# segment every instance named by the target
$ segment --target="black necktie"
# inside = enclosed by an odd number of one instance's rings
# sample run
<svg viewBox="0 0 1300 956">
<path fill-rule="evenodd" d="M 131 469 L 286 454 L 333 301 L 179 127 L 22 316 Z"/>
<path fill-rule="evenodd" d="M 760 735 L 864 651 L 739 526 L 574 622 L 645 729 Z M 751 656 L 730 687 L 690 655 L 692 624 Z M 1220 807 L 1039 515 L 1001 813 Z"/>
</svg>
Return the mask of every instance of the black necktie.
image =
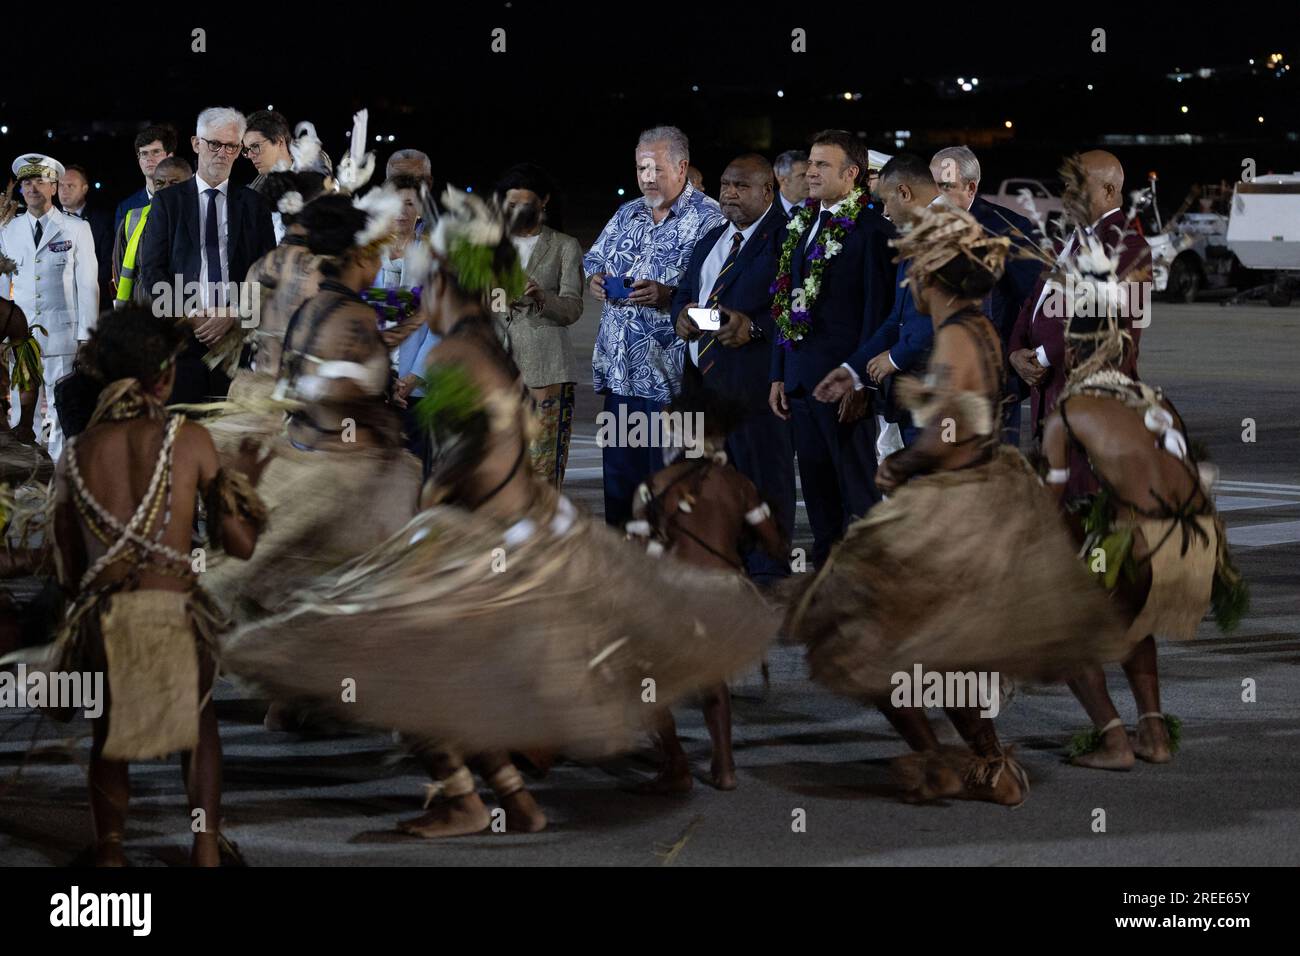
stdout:
<svg viewBox="0 0 1300 956">
<path fill-rule="evenodd" d="M 816 236 L 822 234 L 832 214 L 831 210 L 823 209 L 819 215 L 817 228 L 811 239 L 807 242 L 804 252 L 804 258 L 807 259 L 811 257 L 812 250 L 818 243 Z"/>
<path fill-rule="evenodd" d="M 40 244 L 43 233 L 43 226 L 41 221 L 37 220 L 34 231 L 34 246 L 38 248 Z"/>
<path fill-rule="evenodd" d="M 723 278 L 734 266 L 741 248 L 743 240 L 743 234 L 738 231 L 733 234 L 729 253 L 714 283 L 706 304 L 710 308 L 715 307 L 723 286 Z M 697 364 L 700 368 L 703 375 L 715 364 L 711 361 L 708 365 L 699 365 L 699 361 L 715 340 L 715 333 L 706 333 L 697 352 Z"/>
<path fill-rule="evenodd" d="M 216 199 L 220 191 L 216 188 L 210 188 L 204 191 L 208 198 L 204 244 L 208 268 L 207 272 L 209 283 L 222 284 L 224 280 L 220 257 L 217 204 Z M 213 298 L 213 304 L 217 303 L 219 294 Z"/>
</svg>

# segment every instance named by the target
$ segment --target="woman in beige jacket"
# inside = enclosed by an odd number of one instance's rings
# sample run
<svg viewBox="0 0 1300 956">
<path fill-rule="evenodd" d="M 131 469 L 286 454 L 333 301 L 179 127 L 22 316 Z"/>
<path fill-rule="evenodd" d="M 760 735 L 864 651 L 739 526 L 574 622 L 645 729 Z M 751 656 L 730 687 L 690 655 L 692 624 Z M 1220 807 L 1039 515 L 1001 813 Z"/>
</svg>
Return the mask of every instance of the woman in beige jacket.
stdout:
<svg viewBox="0 0 1300 956">
<path fill-rule="evenodd" d="M 534 471 L 557 487 L 562 485 L 572 431 L 577 371 L 567 327 L 579 321 L 583 308 L 582 248 L 576 239 L 544 225 L 545 211 L 554 191 L 548 175 L 536 165 L 522 164 L 508 169 L 494 191 L 512 225 L 511 237 L 529 279 L 524 293 L 501 317 L 507 325 L 511 352 L 531 395 L 539 430 L 530 448 Z"/>
</svg>

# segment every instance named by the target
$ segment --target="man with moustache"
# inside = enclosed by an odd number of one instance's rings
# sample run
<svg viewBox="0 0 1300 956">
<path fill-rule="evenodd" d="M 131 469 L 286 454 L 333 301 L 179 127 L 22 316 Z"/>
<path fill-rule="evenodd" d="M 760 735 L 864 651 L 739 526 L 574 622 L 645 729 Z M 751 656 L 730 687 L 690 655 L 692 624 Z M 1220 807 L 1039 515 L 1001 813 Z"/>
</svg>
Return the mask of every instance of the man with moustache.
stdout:
<svg viewBox="0 0 1300 956">
<path fill-rule="evenodd" d="M 1041 235 L 1032 221 L 1016 212 L 988 202 L 978 195 L 981 167 L 975 154 L 966 146 L 945 147 L 935 153 L 930 162 L 931 173 L 946 202 L 968 211 L 990 234 L 1009 237 L 1014 245 L 1023 248 L 1041 242 Z M 1013 248 L 1004 272 L 991 294 L 988 314 L 1002 341 L 1004 354 L 1009 354 L 1008 344 L 1018 316 L 1025 301 L 1033 292 L 1043 267 L 1039 258 L 1016 255 Z M 1013 375 L 1008 375 L 1008 398 L 1003 414 L 1003 441 L 1018 447 L 1020 434 L 1020 404 L 1025 396 L 1023 384 Z"/>
<path fill-rule="evenodd" d="M 676 334 L 669 308 L 698 238 L 724 223 L 718 204 L 688 184 L 689 142 L 682 130 L 665 125 L 642 132 L 634 154 L 641 197 L 621 205 L 582 260 L 591 291 L 604 304 L 593 354 L 593 386 L 604 398 L 604 410 L 618 422 L 643 420 L 648 435 L 651 420 L 666 408 L 680 380 L 685 344 Z M 632 516 L 632 502 L 637 486 L 664 465 L 662 447 L 646 441 L 642 447 L 623 447 L 630 443 L 618 440 L 602 449 L 606 522 L 621 529 Z M 626 279 L 631 286 L 627 294 L 607 295 L 607 278 Z"/>
<path fill-rule="evenodd" d="M 677 335 L 688 343 L 683 377 L 698 376 L 707 387 L 743 404 L 747 413 L 742 423 L 727 436 L 725 447 L 728 461 L 753 482 L 769 506 L 786 541 L 792 536 L 795 504 L 794 455 L 789 422 L 770 414 L 767 405 L 771 345 L 775 332 L 771 315 L 772 287 L 787 219 L 774 195 L 772 167 L 764 157 L 751 153 L 734 158 L 721 175 L 719 200 L 725 221 L 701 237 L 672 302 Z M 789 573 L 788 564 L 758 549 L 745 556 L 746 571 L 757 584 L 768 585 Z M 718 332 L 704 331 L 687 314 L 690 308 L 717 308 L 723 322 Z"/>
<path fill-rule="evenodd" d="M 803 493 L 814 537 L 813 562 L 821 565 L 851 520 L 864 514 L 878 497 L 874 485 L 875 457 L 866 390 L 848 393 L 836 404 L 817 402 L 812 393 L 828 372 L 848 360 L 883 324 L 893 305 L 895 270 L 888 242 L 894 230 L 870 204 L 863 188 L 869 165 L 868 151 L 851 132 L 827 129 L 812 139 L 808 169 L 809 202 L 790 220 L 777 279 L 778 334 L 771 355 L 769 404 L 776 417 L 791 421 Z M 855 217 L 838 215 L 842 208 L 858 206 Z M 798 338 L 793 340 L 780 326 L 786 320 Z"/>
<path fill-rule="evenodd" d="M 1120 369 L 1127 376 L 1136 380 L 1141 331 L 1149 321 L 1149 296 L 1140 296 L 1138 284 L 1151 281 L 1151 248 L 1128 221 L 1123 209 L 1123 168 L 1116 156 L 1104 150 L 1091 150 L 1073 159 L 1081 181 L 1075 187 L 1067 186 L 1080 192 L 1077 203 L 1091 220 L 1091 224 L 1076 223 L 1057 258 L 1072 257 L 1081 250 L 1081 242 L 1097 239 L 1107 256 L 1119 256 L 1117 271 L 1121 284 L 1120 298 L 1129 314 L 1119 316 L 1121 328 L 1133 338 Z M 1066 383 L 1064 321 L 1067 301 L 1056 273 L 1044 270 L 1030 297 L 1026 299 L 1009 339 L 1011 369 L 1031 388 L 1032 427 L 1035 438 L 1041 438 L 1044 420 L 1051 414 Z M 1073 205 L 1067 196 L 1066 210 Z"/>
<path fill-rule="evenodd" d="M 73 362 L 79 343 L 88 339 L 98 317 L 98 269 L 90 224 L 58 210 L 52 203 L 65 167 L 52 157 L 34 153 L 19 156 L 11 166 L 27 208 L 25 213 L 10 220 L 0 231 L 0 259 L 13 260 L 12 291 L 9 281 L 0 281 L 0 296 L 11 299 L 22 311 L 41 350 L 44 403 L 38 398 L 34 423 L 35 435 L 41 436 L 43 425 L 49 423 L 48 454 L 56 463 L 62 453 L 64 437 L 54 403 L 54 387 L 60 378 L 73 371 Z M 16 395 L 11 407 L 17 416 L 22 397 Z"/>
<path fill-rule="evenodd" d="M 779 189 L 779 203 L 785 215 L 788 219 L 807 198 L 808 194 L 807 176 L 808 162 L 808 154 L 801 150 L 789 150 L 778 155 L 773 165 Z"/>
<path fill-rule="evenodd" d="M 238 300 L 231 301 L 233 283 L 243 282 L 251 264 L 276 246 L 270 210 L 264 199 L 250 188 L 232 186 L 229 176 L 235 160 L 242 150 L 246 119 L 238 110 L 216 106 L 200 112 L 191 145 L 198 159 L 195 178 L 162 191 L 154 198 L 141 242 L 139 275 L 157 310 L 171 312 L 177 290 L 184 304 L 190 297 L 188 289 L 175 290 L 176 281 L 201 291 L 201 309 L 189 318 L 193 327 L 184 350 L 176 362 L 176 379 L 171 398 L 172 404 L 197 403 L 226 394 L 231 380 L 219 369 L 209 369 L 203 359 L 208 347 L 221 339 L 237 320 Z"/>
</svg>

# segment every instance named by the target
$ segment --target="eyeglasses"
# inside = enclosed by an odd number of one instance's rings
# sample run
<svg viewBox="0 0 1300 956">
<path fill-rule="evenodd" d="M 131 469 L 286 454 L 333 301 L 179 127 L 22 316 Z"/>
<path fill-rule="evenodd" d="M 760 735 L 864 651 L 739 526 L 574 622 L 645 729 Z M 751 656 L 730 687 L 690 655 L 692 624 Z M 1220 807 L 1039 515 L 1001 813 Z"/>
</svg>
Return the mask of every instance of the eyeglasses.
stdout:
<svg viewBox="0 0 1300 956">
<path fill-rule="evenodd" d="M 238 155 L 242 148 L 242 144 L 236 143 L 232 144 L 215 141 L 202 137 L 198 137 L 206 146 L 210 153 L 216 154 L 223 151 L 228 155 Z"/>
<path fill-rule="evenodd" d="M 266 146 L 270 145 L 268 141 L 262 141 L 249 145 L 242 150 L 241 155 L 247 158 L 254 158 L 259 156 L 261 152 Z"/>
</svg>

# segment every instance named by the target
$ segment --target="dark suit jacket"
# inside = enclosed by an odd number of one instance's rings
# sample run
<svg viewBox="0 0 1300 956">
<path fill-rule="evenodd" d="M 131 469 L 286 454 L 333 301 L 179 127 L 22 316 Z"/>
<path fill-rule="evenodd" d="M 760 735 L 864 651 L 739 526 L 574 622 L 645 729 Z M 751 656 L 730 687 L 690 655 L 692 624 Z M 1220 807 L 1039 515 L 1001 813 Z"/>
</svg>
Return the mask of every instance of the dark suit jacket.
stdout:
<svg viewBox="0 0 1300 956">
<path fill-rule="evenodd" d="M 159 192 L 154 198 L 140 247 L 138 268 L 139 280 L 150 295 L 156 282 L 173 283 L 175 275 L 180 274 L 186 283 L 198 282 L 201 268 L 202 239 L 199 234 L 198 196 L 197 179 L 192 179 Z M 270 208 L 260 195 L 248 188 L 231 184 L 228 194 L 228 281 L 241 282 L 254 262 L 276 245 Z"/>
<path fill-rule="evenodd" d="M 151 198 L 147 189 L 143 187 L 141 189 L 127 197 L 118 204 L 114 218 L 114 230 L 120 229 L 123 220 L 130 209 L 139 208 L 150 205 Z"/>
<path fill-rule="evenodd" d="M 113 215 L 106 210 L 88 203 L 82 210 L 78 217 L 89 223 L 93 237 L 98 269 L 101 305 L 111 302 L 113 297 L 111 282 L 114 240 Z"/>
<path fill-rule="evenodd" d="M 866 371 L 869 361 L 882 352 L 888 350 L 890 359 L 899 370 L 879 387 L 880 401 L 874 410 L 890 422 L 912 423 L 906 412 L 897 405 L 894 388 L 901 375 L 923 373 L 933 345 L 934 328 L 932 318 L 917 311 L 910 289 L 901 288 L 906 273 L 907 262 L 899 262 L 895 278 L 895 300 L 889 315 L 868 341 L 846 361 L 870 387 Z"/>
<path fill-rule="evenodd" d="M 863 207 L 852 231 L 845 237 L 842 250 L 827 264 L 811 313 L 807 336 L 788 351 L 773 341 L 769 380 L 784 382 L 787 395 L 800 397 L 811 392 L 827 372 L 844 362 L 871 337 L 889 315 L 895 297 L 893 251 L 888 244 L 895 231 L 875 207 Z M 799 288 L 807 266 L 802 236 L 791 263 L 793 288 Z"/>
<path fill-rule="evenodd" d="M 727 348 L 715 342 L 702 357 L 701 362 L 706 367 L 712 362 L 705 379 L 709 386 L 740 400 L 752 411 L 766 411 L 768 407 L 770 352 L 776 328 L 771 316 L 772 290 L 787 220 L 777 200 L 742 248 L 735 264 L 723 277 L 718 302 L 749 317 L 764 337 L 737 348 Z M 671 314 L 675 318 L 686 305 L 693 301 L 703 306 L 712 290 L 699 288 L 702 266 L 717 242 L 732 227 L 727 223 L 708 232 L 696 242 L 691 259 L 674 295 Z"/>
<path fill-rule="evenodd" d="M 1032 418 L 1036 435 L 1040 433 L 1044 417 L 1054 409 L 1066 381 L 1064 321 L 1044 314 L 1046 309 L 1037 305 L 1048 276 L 1046 269 L 1024 302 L 1008 344 L 1008 351 L 1043 347 L 1050 364 L 1039 386 L 1032 389 Z M 1150 247 L 1143 237 L 1125 229 L 1125 216 L 1122 210 L 1116 210 L 1098 223 L 1096 232 L 1109 256 L 1119 250 L 1118 274 L 1138 280 L 1144 269 L 1149 269 Z M 1126 375 L 1136 378 L 1141 327 L 1132 327 L 1130 318 L 1123 317 L 1120 325 L 1132 335 L 1133 347 L 1122 368 Z"/>
<path fill-rule="evenodd" d="M 1004 273 L 992 292 L 989 318 L 1000 334 L 1004 348 L 1008 343 L 1024 301 L 1033 291 L 1045 265 L 1038 259 L 1013 256 L 1008 257 Z M 1040 241 L 1041 237 L 1032 221 L 1015 212 L 988 202 L 977 195 L 968 211 L 985 229 L 994 234 L 1011 238 L 1014 245 L 1023 247 Z M 1022 234 L 1029 239 L 1019 238 L 1016 233 Z"/>
</svg>

